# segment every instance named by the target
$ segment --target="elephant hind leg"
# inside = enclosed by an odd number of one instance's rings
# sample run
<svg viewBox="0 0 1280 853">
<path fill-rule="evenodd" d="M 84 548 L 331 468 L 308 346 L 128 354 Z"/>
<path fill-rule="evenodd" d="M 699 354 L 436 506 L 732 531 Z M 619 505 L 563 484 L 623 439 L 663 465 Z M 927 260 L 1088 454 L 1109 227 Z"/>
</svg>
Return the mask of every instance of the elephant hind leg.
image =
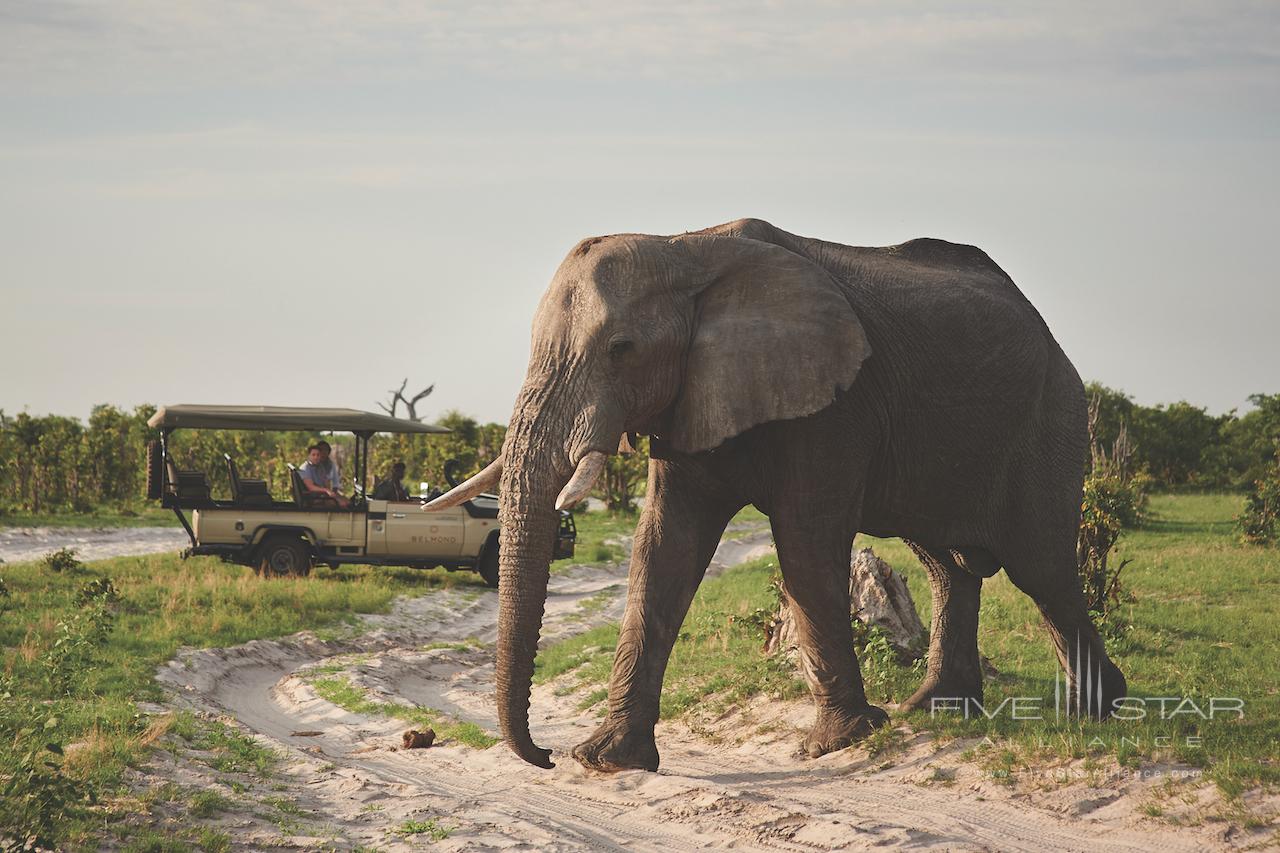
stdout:
<svg viewBox="0 0 1280 853">
<path fill-rule="evenodd" d="M 1041 560 L 1024 557 L 1006 563 L 1006 571 L 1013 583 L 1032 598 L 1040 611 L 1055 648 L 1059 663 L 1066 675 L 1066 695 L 1061 706 L 1069 713 L 1104 718 L 1114 711 L 1113 701 L 1126 696 L 1127 685 L 1124 676 L 1109 658 L 1102 641 L 1088 613 L 1078 573 L 1074 542 L 1064 542 Z"/>
<path fill-rule="evenodd" d="M 923 710 L 932 711 L 937 703 L 946 700 L 948 708 L 956 707 L 956 703 L 974 700 L 981 703 L 983 696 L 983 678 L 977 642 L 978 619 L 982 578 L 961 566 L 990 562 L 988 552 L 976 551 L 971 554 L 928 548 L 909 540 L 907 544 L 916 555 L 928 573 L 932 592 L 932 612 L 926 676 L 917 691 L 899 707 L 901 711 Z"/>
</svg>

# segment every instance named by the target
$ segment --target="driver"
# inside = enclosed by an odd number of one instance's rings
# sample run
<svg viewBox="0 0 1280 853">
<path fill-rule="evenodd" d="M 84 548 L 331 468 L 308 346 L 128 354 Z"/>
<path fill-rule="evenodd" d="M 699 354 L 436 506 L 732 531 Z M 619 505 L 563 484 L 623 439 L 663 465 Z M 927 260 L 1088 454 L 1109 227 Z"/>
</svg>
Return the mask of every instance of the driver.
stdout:
<svg viewBox="0 0 1280 853">
<path fill-rule="evenodd" d="M 340 492 L 341 480 L 337 464 L 330 459 L 331 447 L 326 441 L 320 440 L 308 448 L 308 458 L 298 470 L 305 489 L 310 493 L 322 494 L 335 501 L 339 507 L 349 507 L 349 502 Z"/>
<path fill-rule="evenodd" d="M 387 477 L 379 482 L 372 492 L 372 498 L 376 499 L 401 502 L 410 500 L 402 482 L 406 468 L 405 462 L 397 461 L 392 466 L 388 473 Z"/>
</svg>

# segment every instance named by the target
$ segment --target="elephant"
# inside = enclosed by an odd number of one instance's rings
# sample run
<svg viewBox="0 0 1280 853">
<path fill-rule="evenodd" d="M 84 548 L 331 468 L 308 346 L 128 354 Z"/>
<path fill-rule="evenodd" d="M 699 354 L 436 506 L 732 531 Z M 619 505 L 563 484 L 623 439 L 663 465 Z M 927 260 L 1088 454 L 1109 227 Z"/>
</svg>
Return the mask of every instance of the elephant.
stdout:
<svg viewBox="0 0 1280 853">
<path fill-rule="evenodd" d="M 802 665 L 817 712 L 801 748 L 810 758 L 847 747 L 887 721 L 887 712 L 868 703 L 854 649 L 848 583 L 855 534 L 902 538 L 921 561 L 931 583 L 933 607 L 925 676 L 902 710 L 929 709 L 936 698 L 982 700 L 984 682 L 976 635 L 982 581 L 1001 570 L 1036 603 L 1068 680 L 1071 712 L 1106 718 L 1127 689 L 1088 615 L 1075 560 L 1088 439 L 1086 402 L 1080 378 L 1039 314 L 1003 270 L 978 248 L 925 237 L 889 247 L 855 247 L 798 236 L 754 218 L 674 236 L 623 234 L 582 240 L 562 262 L 535 311 L 529 363 L 498 460 L 424 509 L 440 509 L 499 485 L 501 521 L 496 691 L 501 734 L 520 759 L 551 768 L 551 752 L 534 744 L 528 722 L 534 661 L 540 634 L 559 508 L 578 503 L 591 488 L 607 459 L 640 433 L 651 437 L 646 499 L 634 538 L 628 590 L 602 724 L 572 755 L 590 770 L 658 769 L 655 733 L 665 668 L 683 620 L 729 519 L 749 503 L 769 517 L 786 594 L 795 611 Z"/>
</svg>

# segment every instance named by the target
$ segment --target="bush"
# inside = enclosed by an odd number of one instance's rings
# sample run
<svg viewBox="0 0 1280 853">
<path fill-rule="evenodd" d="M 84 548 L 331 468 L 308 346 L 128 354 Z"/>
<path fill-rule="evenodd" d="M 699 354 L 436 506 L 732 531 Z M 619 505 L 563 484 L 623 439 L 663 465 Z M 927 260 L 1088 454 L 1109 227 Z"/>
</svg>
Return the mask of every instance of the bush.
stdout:
<svg viewBox="0 0 1280 853">
<path fill-rule="evenodd" d="M 83 567 L 81 562 L 77 559 L 75 549 L 62 548 L 45 556 L 43 561 L 46 568 L 54 572 L 60 573 L 64 571 L 77 571 Z"/>
<path fill-rule="evenodd" d="M 1241 532 L 1245 543 L 1262 546 L 1275 544 L 1280 536 L 1280 448 L 1277 448 L 1272 464 L 1262 478 L 1254 481 L 1253 488 L 1247 495 L 1245 510 L 1236 520 L 1238 528 Z"/>
<path fill-rule="evenodd" d="M 83 607 L 100 604 L 111 604 L 120 601 L 120 596 L 110 577 L 102 577 L 87 582 L 78 590 L 75 600 L 76 607 Z"/>
<path fill-rule="evenodd" d="M 1090 405 L 1089 426 L 1091 456 L 1083 487 L 1080 525 L 1077 542 L 1077 563 L 1088 610 L 1105 634 L 1114 635 L 1126 629 L 1118 614 L 1118 605 L 1133 598 L 1120 584 L 1120 575 L 1129 560 L 1122 560 L 1117 564 L 1109 560 L 1123 530 L 1141 523 L 1146 507 L 1148 478 L 1134 470 L 1133 451 L 1124 422 L 1120 423 L 1109 453 L 1098 439 L 1099 397 L 1095 396 Z"/>
<path fill-rule="evenodd" d="M 81 813 L 84 806 L 94 802 L 94 796 L 87 787 L 62 773 L 62 746 L 55 741 L 46 741 L 47 732 L 58 725 L 57 717 L 49 716 L 42 721 L 36 719 L 16 732 L 17 738 L 29 744 L 21 753 L 16 765 L 0 787 L 0 850 L 11 851 L 57 850 L 63 827 L 69 818 Z"/>
</svg>

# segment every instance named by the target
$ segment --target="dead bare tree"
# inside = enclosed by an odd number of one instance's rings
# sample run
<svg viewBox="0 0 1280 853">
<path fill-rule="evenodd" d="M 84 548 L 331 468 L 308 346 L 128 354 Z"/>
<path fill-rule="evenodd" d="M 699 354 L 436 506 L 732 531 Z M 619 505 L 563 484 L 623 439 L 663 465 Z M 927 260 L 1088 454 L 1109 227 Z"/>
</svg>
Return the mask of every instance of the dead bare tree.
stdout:
<svg viewBox="0 0 1280 853">
<path fill-rule="evenodd" d="M 423 420 L 416 414 L 416 406 L 419 401 L 431 394 L 434 389 L 434 385 L 429 386 L 415 394 L 412 398 L 406 397 L 404 393 L 407 386 L 407 376 L 398 389 L 387 391 L 391 395 L 390 404 L 378 403 L 379 407 L 392 417 L 396 417 L 399 405 L 403 403 L 407 413 L 407 418 L 411 420 Z"/>
</svg>

